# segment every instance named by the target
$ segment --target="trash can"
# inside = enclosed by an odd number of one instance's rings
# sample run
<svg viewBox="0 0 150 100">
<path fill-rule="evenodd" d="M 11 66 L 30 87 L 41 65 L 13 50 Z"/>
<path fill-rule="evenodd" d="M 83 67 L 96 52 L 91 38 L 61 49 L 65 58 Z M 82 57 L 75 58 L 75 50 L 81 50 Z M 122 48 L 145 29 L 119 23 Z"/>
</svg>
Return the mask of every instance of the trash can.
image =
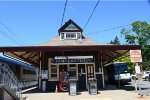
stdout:
<svg viewBox="0 0 150 100">
<path fill-rule="evenodd" d="M 97 79 L 93 78 L 89 78 L 88 83 L 88 90 L 89 94 L 97 94 Z"/>
<path fill-rule="evenodd" d="M 79 80 L 75 79 L 69 79 L 69 92 L 68 90 L 69 94 L 70 95 L 77 95 L 77 81 Z"/>
</svg>

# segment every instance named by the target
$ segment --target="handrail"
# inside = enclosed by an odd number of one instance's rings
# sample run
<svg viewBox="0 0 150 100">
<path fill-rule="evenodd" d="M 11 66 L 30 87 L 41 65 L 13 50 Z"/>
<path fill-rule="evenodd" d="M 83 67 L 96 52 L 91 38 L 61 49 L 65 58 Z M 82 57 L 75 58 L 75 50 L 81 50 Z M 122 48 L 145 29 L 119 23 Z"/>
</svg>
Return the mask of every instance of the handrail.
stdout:
<svg viewBox="0 0 150 100">
<path fill-rule="evenodd" d="M 3 85 L 8 88 L 10 93 L 16 96 L 17 98 L 21 98 L 21 86 L 18 84 L 20 84 L 17 78 L 11 70 L 7 64 L 0 62 L 0 76 L 1 80 L 0 78 L 0 84 Z"/>
<path fill-rule="evenodd" d="M 11 73 L 11 78 L 12 76 L 14 80 L 15 78 L 15 82 L 16 80 L 18 84 L 19 82 L 18 78 L 14 75 L 13 71 L 11 70 L 7 64 L 0 62 L 0 66 L 2 64 L 6 69 L 9 73 L 10 75 Z"/>
</svg>

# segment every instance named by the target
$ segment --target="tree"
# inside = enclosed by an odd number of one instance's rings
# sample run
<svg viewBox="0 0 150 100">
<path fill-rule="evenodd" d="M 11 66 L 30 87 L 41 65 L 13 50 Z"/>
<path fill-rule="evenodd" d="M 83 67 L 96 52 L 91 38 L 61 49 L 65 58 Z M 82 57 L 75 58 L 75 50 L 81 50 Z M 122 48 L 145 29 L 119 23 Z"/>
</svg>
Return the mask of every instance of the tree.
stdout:
<svg viewBox="0 0 150 100">
<path fill-rule="evenodd" d="M 120 42 L 117 36 L 116 36 L 114 40 L 113 41 L 111 40 L 110 44 L 113 44 L 120 45 Z"/>
<path fill-rule="evenodd" d="M 150 24 L 146 23 L 148 22 L 142 21 L 136 21 L 131 24 L 132 28 L 128 30 L 124 28 L 124 29 L 121 30 L 121 33 L 124 38 L 125 38 L 126 44 L 135 45 L 135 44 L 143 46 L 142 47 L 142 54 L 143 62 L 147 62 L 150 61 Z"/>
</svg>

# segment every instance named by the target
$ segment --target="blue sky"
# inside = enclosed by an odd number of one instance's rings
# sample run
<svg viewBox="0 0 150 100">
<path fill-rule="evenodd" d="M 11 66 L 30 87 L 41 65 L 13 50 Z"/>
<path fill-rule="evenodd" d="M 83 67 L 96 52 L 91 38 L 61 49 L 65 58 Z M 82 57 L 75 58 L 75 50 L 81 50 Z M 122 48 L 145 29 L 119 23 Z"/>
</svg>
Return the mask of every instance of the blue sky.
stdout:
<svg viewBox="0 0 150 100">
<path fill-rule="evenodd" d="M 58 29 L 60 28 L 65 0 L 58 0 L 54 1 L 50 0 L 45 1 L 35 0 L 29 1 L 31 0 L 18 1 L 12 0 L 6 1 L 0 0 L 0 21 L 4 23 L 10 30 L 18 36 L 20 40 L 19 40 L 10 32 L 4 27 L 0 23 L 0 30 L 16 41 L 23 46 L 26 45 L 35 45 L 47 41 L 52 38 L 56 35 L 58 35 Z M 123 1 L 119 0 L 115 1 L 111 0 L 101 0 L 92 17 L 89 23 L 85 29 L 83 33 L 85 35 L 89 33 L 88 37 L 92 38 L 97 41 L 103 43 L 108 43 L 112 40 L 117 36 L 119 37 L 121 42 L 123 43 L 123 39 L 121 37 L 120 31 L 122 28 L 118 28 L 111 30 L 107 31 L 103 31 L 105 30 L 113 28 L 120 26 L 125 26 L 124 28 L 130 28 L 128 25 L 137 20 L 150 22 L 150 3 L 148 3 L 148 0 L 131 0 L 133 1 L 125 0 Z M 90 0 L 68 0 L 68 2 L 64 19 L 64 23 L 70 19 L 74 20 L 81 28 L 83 28 L 87 21 L 97 1 L 97 0 L 92 1 Z M 0 34 L 0 46 L 19 46 L 16 43 L 1 33 Z M 93 34 L 89 34 L 90 33 L 95 33 Z M 96 32 L 99 31 L 101 32 Z"/>
</svg>

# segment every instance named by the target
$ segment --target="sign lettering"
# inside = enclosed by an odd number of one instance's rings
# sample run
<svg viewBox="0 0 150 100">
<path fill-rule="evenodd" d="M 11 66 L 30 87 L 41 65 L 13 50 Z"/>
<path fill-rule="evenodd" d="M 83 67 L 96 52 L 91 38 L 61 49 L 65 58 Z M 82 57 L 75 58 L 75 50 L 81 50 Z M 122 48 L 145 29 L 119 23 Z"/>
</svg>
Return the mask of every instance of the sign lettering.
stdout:
<svg viewBox="0 0 150 100">
<path fill-rule="evenodd" d="M 130 50 L 130 54 L 131 62 L 142 62 L 142 59 L 141 50 Z"/>
</svg>

